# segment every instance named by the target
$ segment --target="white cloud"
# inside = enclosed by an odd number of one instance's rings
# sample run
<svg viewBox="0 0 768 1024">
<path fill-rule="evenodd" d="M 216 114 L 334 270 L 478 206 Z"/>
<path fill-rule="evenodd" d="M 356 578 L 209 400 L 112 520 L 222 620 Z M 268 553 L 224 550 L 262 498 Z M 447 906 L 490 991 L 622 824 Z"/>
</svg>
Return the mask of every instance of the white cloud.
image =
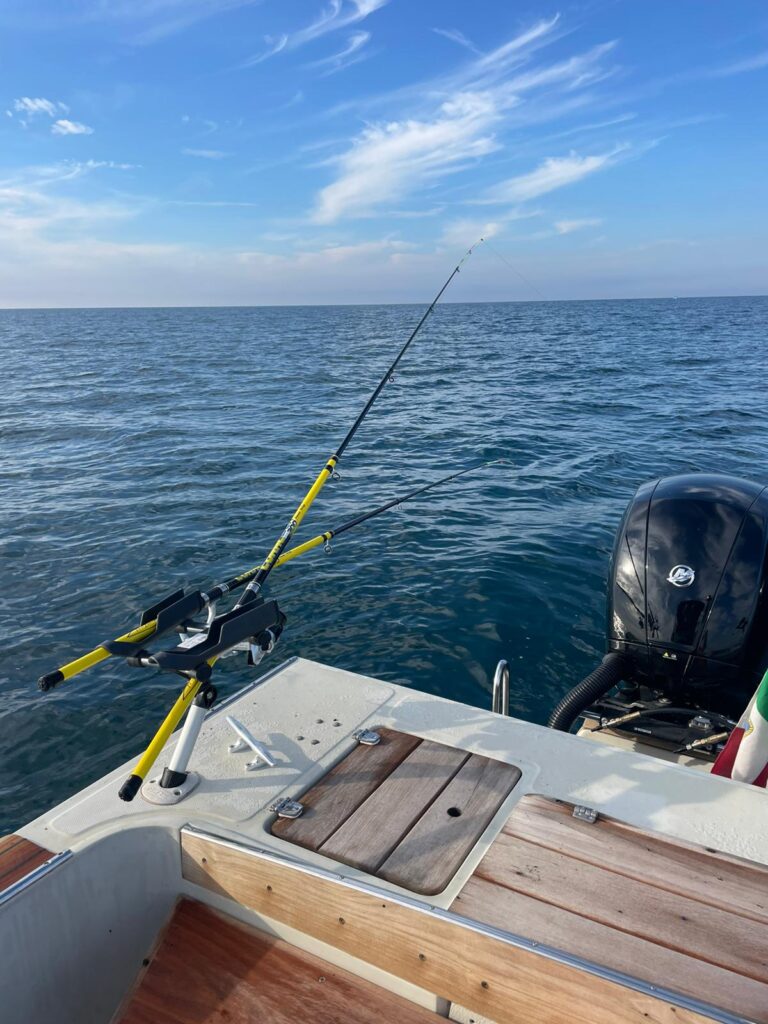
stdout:
<svg viewBox="0 0 768 1024">
<path fill-rule="evenodd" d="M 249 58 L 239 66 L 250 67 L 270 58 L 281 52 L 294 50 L 323 36 L 330 32 L 339 30 L 359 22 L 387 4 L 390 0 L 332 0 L 314 22 L 291 34 L 284 33 L 277 36 L 264 37 L 269 46 L 268 50 Z"/>
<path fill-rule="evenodd" d="M 66 119 L 60 119 L 55 121 L 51 128 L 52 134 L 63 135 L 77 135 L 92 134 L 94 129 L 82 123 Z"/>
<path fill-rule="evenodd" d="M 181 152 L 185 155 L 206 159 L 217 160 L 225 158 L 228 154 L 224 151 L 213 149 L 184 148 Z"/>
<path fill-rule="evenodd" d="M 475 74 L 497 68 L 509 66 L 510 60 L 517 61 L 522 51 L 528 51 L 534 44 L 538 43 L 550 35 L 559 21 L 560 15 L 556 14 L 552 19 L 539 21 L 529 28 L 505 43 L 481 57 L 474 64 L 471 70 Z"/>
<path fill-rule="evenodd" d="M 438 115 L 431 121 L 408 120 L 367 127 L 350 149 L 335 161 L 340 169 L 337 179 L 320 191 L 313 218 L 316 223 L 330 224 L 344 217 L 366 215 L 382 203 L 399 199 L 415 185 L 448 172 L 496 149 L 497 143 L 489 130 L 499 116 L 493 99 L 486 94 L 465 93 L 442 105 Z"/>
<path fill-rule="evenodd" d="M 504 224 L 500 221 L 480 221 L 467 218 L 454 221 L 446 224 L 438 244 L 442 247 L 448 247 L 466 250 L 470 245 L 474 245 L 480 238 L 489 239 L 500 233 Z"/>
<path fill-rule="evenodd" d="M 358 52 L 369 42 L 372 34 L 364 30 L 353 34 L 349 37 L 347 46 L 337 53 L 310 63 L 305 67 L 316 69 L 326 68 L 328 73 L 339 71 L 365 58 L 365 55 Z"/>
<path fill-rule="evenodd" d="M 488 192 L 484 201 L 498 203 L 527 201 L 567 185 L 575 183 L 592 174 L 613 164 L 619 154 L 629 149 L 626 145 L 621 145 L 606 153 L 580 157 L 575 151 L 565 157 L 551 157 L 544 160 L 539 166 L 529 173 L 508 179 L 500 183 Z"/>
<path fill-rule="evenodd" d="M 435 177 L 467 169 L 482 157 L 512 143 L 511 133 L 595 103 L 595 96 L 586 89 L 613 72 L 602 65 L 603 59 L 616 45 L 610 41 L 570 58 L 552 63 L 532 63 L 533 52 L 553 39 L 559 22 L 558 16 L 534 24 L 494 49 L 464 64 L 456 71 L 380 97 L 377 101 L 419 111 L 418 116 L 371 122 L 335 160 L 325 162 L 336 169 L 335 179 L 319 192 L 313 215 L 314 222 L 328 224 L 350 216 L 370 216 L 380 207 L 434 184 Z M 478 201 L 516 203 L 578 179 L 614 157 L 613 153 L 604 156 L 556 158 L 529 176 L 497 186 Z"/>
<path fill-rule="evenodd" d="M 482 56 L 481 51 L 460 31 L 456 29 L 449 29 L 433 28 L 433 32 L 467 49 L 474 54 Z"/>
<path fill-rule="evenodd" d="M 13 107 L 16 112 L 24 114 L 28 116 L 34 116 L 42 113 L 52 118 L 56 117 L 59 110 L 66 112 L 68 108 L 63 104 L 43 98 L 22 97 L 14 100 Z"/>
<path fill-rule="evenodd" d="M 712 77 L 727 77 L 758 70 L 768 67 L 768 50 L 726 66 L 714 69 L 710 73 Z"/>
<path fill-rule="evenodd" d="M 558 234 L 565 235 L 585 228 L 598 226 L 603 223 L 602 218 L 576 218 L 572 219 L 566 219 L 554 222 L 554 226 Z"/>
</svg>

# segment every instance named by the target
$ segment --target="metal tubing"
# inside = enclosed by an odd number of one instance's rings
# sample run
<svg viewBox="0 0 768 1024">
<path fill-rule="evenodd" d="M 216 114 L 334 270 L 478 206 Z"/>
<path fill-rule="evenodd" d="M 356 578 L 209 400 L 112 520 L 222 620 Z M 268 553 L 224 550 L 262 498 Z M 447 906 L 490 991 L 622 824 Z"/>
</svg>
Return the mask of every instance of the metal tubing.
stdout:
<svg viewBox="0 0 768 1024">
<path fill-rule="evenodd" d="M 194 703 L 189 709 L 183 729 L 168 766 L 169 773 L 187 774 L 187 766 L 207 713 L 207 708 Z"/>
<path fill-rule="evenodd" d="M 492 712 L 505 716 L 509 716 L 509 691 L 510 675 L 508 662 L 505 660 L 500 660 L 497 665 L 494 676 L 493 685 L 492 708 Z"/>
</svg>

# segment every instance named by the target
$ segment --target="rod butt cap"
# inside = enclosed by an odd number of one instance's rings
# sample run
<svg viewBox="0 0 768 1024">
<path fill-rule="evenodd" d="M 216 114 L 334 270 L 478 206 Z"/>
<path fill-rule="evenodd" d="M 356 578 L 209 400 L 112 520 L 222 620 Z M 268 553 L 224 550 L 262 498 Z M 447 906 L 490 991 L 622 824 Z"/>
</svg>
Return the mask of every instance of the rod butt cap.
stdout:
<svg viewBox="0 0 768 1024">
<path fill-rule="evenodd" d="M 143 782 L 142 778 L 136 774 L 132 774 L 123 784 L 120 789 L 118 794 L 120 799 L 127 802 L 132 801 L 138 792 Z"/>
<path fill-rule="evenodd" d="M 37 684 L 39 689 L 46 692 L 52 689 L 64 681 L 65 678 L 60 669 L 40 677 Z"/>
</svg>

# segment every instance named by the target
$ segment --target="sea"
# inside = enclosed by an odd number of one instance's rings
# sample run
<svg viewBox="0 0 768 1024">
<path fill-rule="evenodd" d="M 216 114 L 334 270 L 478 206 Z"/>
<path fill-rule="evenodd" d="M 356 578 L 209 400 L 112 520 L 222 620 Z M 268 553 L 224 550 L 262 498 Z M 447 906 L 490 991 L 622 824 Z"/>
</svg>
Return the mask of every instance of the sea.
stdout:
<svg viewBox="0 0 768 1024">
<path fill-rule="evenodd" d="M 500 459 L 379 517 L 275 571 L 267 584 L 289 621 L 276 651 L 256 669 L 233 657 L 216 666 L 215 682 L 223 698 L 291 656 L 299 655 L 480 707 L 490 707 L 493 672 L 500 658 L 511 664 L 511 714 L 543 724 L 558 698 L 593 668 L 603 654 L 606 581 L 612 542 L 624 508 L 639 485 L 654 477 L 696 471 L 726 473 L 768 483 L 767 296 L 657 300 L 444 304 L 437 307 L 340 462 L 341 479 L 326 485 L 296 539 L 307 539 L 379 504 L 463 467 Z M 424 310 L 414 305 L 302 307 L 7 310 L 0 312 L 0 836 L 17 827 L 140 752 L 176 697 L 180 679 L 111 659 L 47 694 L 37 691 L 36 678 L 137 624 L 141 610 L 179 586 L 201 588 L 260 563 Z"/>
</svg>

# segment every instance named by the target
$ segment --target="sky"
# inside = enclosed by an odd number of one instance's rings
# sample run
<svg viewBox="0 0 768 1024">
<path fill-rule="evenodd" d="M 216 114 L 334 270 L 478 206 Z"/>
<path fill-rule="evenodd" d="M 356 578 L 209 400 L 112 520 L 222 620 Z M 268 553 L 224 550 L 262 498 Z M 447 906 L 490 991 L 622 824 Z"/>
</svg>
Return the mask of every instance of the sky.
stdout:
<svg viewBox="0 0 768 1024">
<path fill-rule="evenodd" d="M 768 293 L 768 7 L 763 0 L 593 0 L 567 3 L 433 0 L 3 0 L 0 17 L 0 307 L 237 305 L 428 301 L 462 253 L 482 236 L 486 240 L 451 288 L 453 302 Z"/>
</svg>

